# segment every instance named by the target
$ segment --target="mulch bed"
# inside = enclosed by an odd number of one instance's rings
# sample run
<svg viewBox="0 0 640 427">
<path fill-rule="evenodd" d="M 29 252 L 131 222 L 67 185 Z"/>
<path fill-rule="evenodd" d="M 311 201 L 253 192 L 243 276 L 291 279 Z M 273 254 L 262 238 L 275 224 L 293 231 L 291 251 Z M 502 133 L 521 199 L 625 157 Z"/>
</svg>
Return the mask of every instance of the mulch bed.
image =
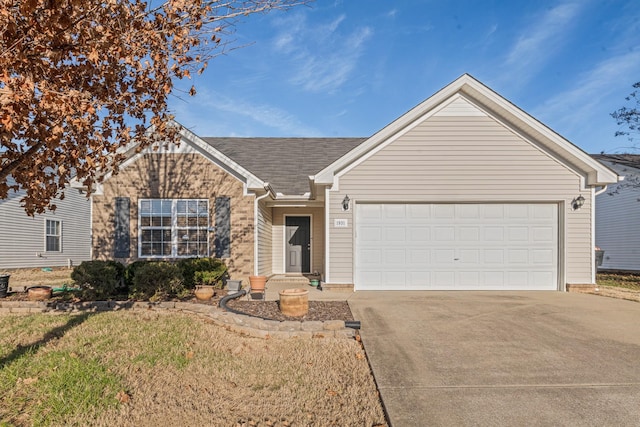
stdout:
<svg viewBox="0 0 640 427">
<path fill-rule="evenodd" d="M 313 321 L 342 320 L 347 321 L 354 320 L 350 309 L 346 301 L 309 301 L 309 311 L 305 316 L 297 317 L 291 317 L 283 315 L 280 311 L 279 306 L 277 301 L 249 301 L 236 299 L 227 302 L 227 306 L 234 309 L 253 316 L 280 321 L 292 320 L 303 321 Z"/>
</svg>

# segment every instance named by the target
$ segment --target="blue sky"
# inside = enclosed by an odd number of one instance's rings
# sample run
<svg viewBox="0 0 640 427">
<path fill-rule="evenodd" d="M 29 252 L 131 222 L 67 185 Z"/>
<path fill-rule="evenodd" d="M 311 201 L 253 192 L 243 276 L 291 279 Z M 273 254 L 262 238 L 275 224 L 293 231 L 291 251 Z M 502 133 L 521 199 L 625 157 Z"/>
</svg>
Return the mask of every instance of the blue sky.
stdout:
<svg viewBox="0 0 640 427">
<path fill-rule="evenodd" d="M 631 143 L 623 137 L 613 137 L 618 127 L 609 114 L 623 105 L 635 82 L 640 81 L 640 1 L 592 0 L 562 1 L 446 1 L 318 0 L 310 5 L 287 11 L 247 17 L 237 25 L 233 37 L 238 45 L 248 45 L 212 60 L 204 74 L 181 86 L 197 85 L 198 95 L 171 98 L 170 106 L 178 121 L 201 136 L 370 136 L 463 74 L 469 73 L 589 153 L 627 151 Z"/>
</svg>

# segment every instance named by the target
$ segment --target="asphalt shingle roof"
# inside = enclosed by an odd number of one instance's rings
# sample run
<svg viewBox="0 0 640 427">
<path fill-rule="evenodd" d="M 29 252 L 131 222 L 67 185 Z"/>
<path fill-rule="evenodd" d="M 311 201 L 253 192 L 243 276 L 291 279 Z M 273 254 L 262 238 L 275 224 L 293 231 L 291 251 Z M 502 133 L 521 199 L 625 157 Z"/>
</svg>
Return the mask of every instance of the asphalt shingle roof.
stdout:
<svg viewBox="0 0 640 427">
<path fill-rule="evenodd" d="M 225 137 L 204 137 L 203 140 L 225 155 L 263 180 L 269 182 L 276 192 L 288 195 L 301 195 L 310 191 L 308 177 L 317 173 L 365 141 L 368 138 L 247 138 Z"/>
<path fill-rule="evenodd" d="M 628 166 L 636 168 L 640 168 L 640 155 L 634 154 L 624 153 L 622 154 L 592 154 L 592 157 L 600 161 L 607 161 L 621 165 Z"/>
</svg>

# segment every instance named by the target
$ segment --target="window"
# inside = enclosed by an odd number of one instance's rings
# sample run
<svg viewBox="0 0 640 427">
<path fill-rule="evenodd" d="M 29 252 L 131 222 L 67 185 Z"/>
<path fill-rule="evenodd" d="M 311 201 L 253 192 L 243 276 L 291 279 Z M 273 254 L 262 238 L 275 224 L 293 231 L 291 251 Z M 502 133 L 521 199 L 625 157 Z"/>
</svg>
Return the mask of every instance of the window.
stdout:
<svg viewBox="0 0 640 427">
<path fill-rule="evenodd" d="M 139 207 L 139 257 L 196 257 L 209 256 L 208 230 L 209 226 L 209 204 L 207 199 L 141 199 Z"/>
<path fill-rule="evenodd" d="M 45 250 L 48 252 L 61 252 L 61 229 L 62 231 L 61 221 L 55 220 L 51 220 L 47 219 L 45 222 Z"/>
</svg>

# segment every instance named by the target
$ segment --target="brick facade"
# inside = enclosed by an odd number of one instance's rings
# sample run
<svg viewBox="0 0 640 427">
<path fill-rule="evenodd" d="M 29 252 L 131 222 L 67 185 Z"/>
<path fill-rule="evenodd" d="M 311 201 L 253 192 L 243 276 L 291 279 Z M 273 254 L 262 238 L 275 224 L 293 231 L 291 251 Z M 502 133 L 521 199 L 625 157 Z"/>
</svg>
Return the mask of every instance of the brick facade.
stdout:
<svg viewBox="0 0 640 427">
<path fill-rule="evenodd" d="M 143 155 L 137 160 L 106 181 L 103 186 L 103 195 L 93 195 L 93 234 L 92 239 L 93 255 L 94 259 L 114 259 L 115 209 L 115 197 L 128 197 L 130 201 L 130 257 L 117 259 L 126 263 L 138 260 L 138 200 L 146 198 L 155 199 L 182 199 L 209 198 L 209 208 L 210 224 L 215 225 L 215 197 L 229 197 L 231 201 L 231 256 L 224 259 L 232 279 L 242 279 L 244 283 L 248 283 L 248 276 L 253 274 L 254 256 L 254 195 L 243 196 L 243 183 L 201 155 L 192 153 L 184 154 L 164 154 L 152 153 Z M 209 247 L 211 256 L 215 255 L 214 246 L 215 232 L 211 231 L 209 235 Z"/>
</svg>

